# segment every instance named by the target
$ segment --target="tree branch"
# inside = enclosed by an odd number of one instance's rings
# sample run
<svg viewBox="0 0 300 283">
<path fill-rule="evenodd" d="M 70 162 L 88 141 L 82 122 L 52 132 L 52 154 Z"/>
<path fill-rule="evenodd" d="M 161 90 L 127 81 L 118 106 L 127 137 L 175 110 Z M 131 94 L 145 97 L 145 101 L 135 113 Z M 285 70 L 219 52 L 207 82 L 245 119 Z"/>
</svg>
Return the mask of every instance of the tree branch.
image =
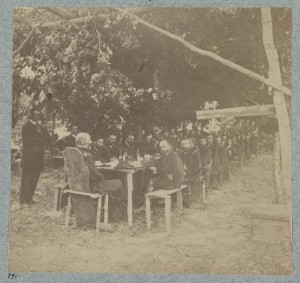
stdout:
<svg viewBox="0 0 300 283">
<path fill-rule="evenodd" d="M 40 27 L 41 25 L 41 23 L 37 25 L 38 26 L 33 27 L 29 34 L 26 37 L 19 47 L 13 52 L 13 56 L 14 56 L 20 52 L 24 47 L 26 45 L 30 38 L 33 34 L 36 28 Z"/>
<path fill-rule="evenodd" d="M 59 8 L 43 7 L 41 9 L 45 10 L 63 19 L 67 20 L 71 19 L 71 16 L 66 13 L 60 9 Z"/>
<path fill-rule="evenodd" d="M 249 77 L 255 80 L 265 84 L 284 93 L 285 94 L 291 96 L 291 90 L 256 73 L 239 65 L 225 59 L 209 51 L 201 49 L 191 44 L 183 39 L 183 38 L 169 32 L 152 24 L 125 10 L 118 8 L 113 8 L 116 10 L 129 15 L 135 20 L 139 23 L 149 28 L 178 42 L 190 50 L 202 56 L 210 58 L 217 62 Z"/>
</svg>

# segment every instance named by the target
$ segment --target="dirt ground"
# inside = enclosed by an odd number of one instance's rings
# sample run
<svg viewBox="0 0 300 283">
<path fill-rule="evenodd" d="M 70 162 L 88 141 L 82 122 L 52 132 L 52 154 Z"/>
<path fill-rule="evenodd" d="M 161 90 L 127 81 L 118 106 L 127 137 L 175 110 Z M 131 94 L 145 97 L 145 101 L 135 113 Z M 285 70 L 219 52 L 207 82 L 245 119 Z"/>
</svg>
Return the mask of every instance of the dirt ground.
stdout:
<svg viewBox="0 0 300 283">
<path fill-rule="evenodd" d="M 172 213 L 172 230 L 171 235 L 167 236 L 164 229 L 163 206 L 157 207 L 153 214 L 154 225 L 152 231 L 146 231 L 145 216 L 144 212 L 134 213 L 134 224 L 131 228 L 127 227 L 126 218 L 121 222 L 114 223 L 114 232 L 102 232 L 97 237 L 94 230 L 78 228 L 74 226 L 64 227 L 64 212 L 53 213 L 53 192 L 52 185 L 63 179 L 63 173 L 58 170 L 49 169 L 43 172 L 38 187 L 38 195 L 39 203 L 27 209 L 11 211 L 10 217 L 9 260 L 9 272 L 77 272 L 114 273 L 182 273 L 213 274 L 250 274 L 287 275 L 292 273 L 291 255 L 288 243 L 277 245 L 268 243 L 254 242 L 250 240 L 250 229 L 251 225 L 249 212 L 257 202 L 273 202 L 272 156 L 260 156 L 247 167 L 237 170 L 232 176 L 230 182 L 223 185 L 221 190 L 209 191 L 207 207 L 203 209 L 196 206 L 184 210 L 182 214 L 177 213 L 175 207 Z M 11 204 L 17 202 L 20 180 L 13 176 L 12 185 Z"/>
</svg>

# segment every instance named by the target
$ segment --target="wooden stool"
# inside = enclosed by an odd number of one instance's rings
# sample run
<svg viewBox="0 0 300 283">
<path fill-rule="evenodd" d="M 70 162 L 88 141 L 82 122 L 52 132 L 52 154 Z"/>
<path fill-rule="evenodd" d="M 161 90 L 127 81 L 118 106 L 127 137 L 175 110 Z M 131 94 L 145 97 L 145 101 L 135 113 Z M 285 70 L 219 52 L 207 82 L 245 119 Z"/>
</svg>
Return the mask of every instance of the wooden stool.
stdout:
<svg viewBox="0 0 300 283">
<path fill-rule="evenodd" d="M 65 226 L 68 226 L 70 222 L 71 211 L 72 207 L 71 200 L 71 195 L 76 195 L 89 197 L 93 199 L 98 199 L 97 204 L 96 225 L 96 230 L 97 234 L 99 234 L 101 226 L 101 221 L 102 201 L 102 197 L 104 197 L 105 198 L 104 203 L 104 224 L 107 225 L 108 223 L 108 195 L 107 193 L 103 195 L 90 193 L 78 192 L 79 191 L 64 190 L 63 193 L 68 194 L 68 201 L 66 213 Z"/>
<path fill-rule="evenodd" d="M 187 188 L 187 186 L 183 184 L 180 188 L 172 190 L 159 190 L 148 193 L 145 195 L 146 201 L 146 213 L 147 229 L 151 229 L 151 199 L 153 198 L 157 198 L 164 199 L 165 203 L 165 213 L 166 229 L 169 234 L 171 230 L 171 196 L 172 194 L 176 194 L 177 200 L 177 207 L 180 212 L 182 209 L 182 190 Z"/>
</svg>

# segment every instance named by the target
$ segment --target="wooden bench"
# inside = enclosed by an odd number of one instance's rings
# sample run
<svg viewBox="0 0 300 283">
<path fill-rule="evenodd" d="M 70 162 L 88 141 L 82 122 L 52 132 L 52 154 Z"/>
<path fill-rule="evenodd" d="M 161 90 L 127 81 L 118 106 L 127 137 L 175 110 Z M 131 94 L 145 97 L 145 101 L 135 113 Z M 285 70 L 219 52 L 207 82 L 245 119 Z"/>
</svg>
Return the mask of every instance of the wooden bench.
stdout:
<svg viewBox="0 0 300 283">
<path fill-rule="evenodd" d="M 84 197 L 88 197 L 92 199 L 97 199 L 97 204 L 96 225 L 96 230 L 97 234 L 99 234 L 101 226 L 101 221 L 102 201 L 103 196 L 104 198 L 104 224 L 107 225 L 108 223 L 108 194 L 101 195 L 97 193 L 95 194 L 91 193 L 87 193 L 69 190 L 64 190 L 63 193 L 68 195 L 67 206 L 65 224 L 65 226 L 69 226 L 71 213 L 72 208 L 71 195 L 78 195 Z"/>
<path fill-rule="evenodd" d="M 250 213 L 251 219 L 251 239 L 254 241 L 279 244 L 285 239 L 291 240 L 290 230 L 289 213 L 289 209 L 287 205 L 267 203 L 257 203 Z"/>
<path fill-rule="evenodd" d="M 171 190 L 159 190 L 148 193 L 145 195 L 146 201 L 146 215 L 147 229 L 151 229 L 151 199 L 153 198 L 164 199 L 165 203 L 165 213 L 166 229 L 169 234 L 171 230 L 171 198 L 172 194 L 176 194 L 177 206 L 178 210 L 181 211 L 182 209 L 182 190 L 187 188 L 187 185 L 182 185 L 180 188 Z"/>
</svg>

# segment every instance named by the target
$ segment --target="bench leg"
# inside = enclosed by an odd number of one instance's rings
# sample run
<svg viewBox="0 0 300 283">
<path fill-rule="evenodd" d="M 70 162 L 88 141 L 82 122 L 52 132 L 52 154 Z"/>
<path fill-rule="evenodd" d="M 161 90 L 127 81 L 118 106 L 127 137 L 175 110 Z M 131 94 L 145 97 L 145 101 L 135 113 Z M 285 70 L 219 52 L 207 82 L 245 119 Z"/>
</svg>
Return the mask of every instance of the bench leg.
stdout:
<svg viewBox="0 0 300 283">
<path fill-rule="evenodd" d="M 171 230 L 171 197 L 169 196 L 165 198 L 165 211 L 166 225 L 166 229 L 169 234 Z"/>
<path fill-rule="evenodd" d="M 104 211 L 104 223 L 107 224 L 108 222 L 108 194 L 105 195 Z"/>
<path fill-rule="evenodd" d="M 68 200 L 66 213 L 65 226 L 68 226 L 70 222 L 71 210 L 71 197 L 72 196 L 68 195 Z"/>
<path fill-rule="evenodd" d="M 202 203 L 205 204 L 206 202 L 206 184 L 204 181 L 201 188 L 202 190 Z"/>
<path fill-rule="evenodd" d="M 59 211 L 60 209 L 60 203 L 59 201 L 61 197 L 60 195 L 61 193 L 61 188 L 57 188 L 55 189 L 54 198 L 54 211 Z"/>
<path fill-rule="evenodd" d="M 180 211 L 182 211 L 183 207 L 182 206 L 182 192 L 181 190 L 176 193 L 177 205 L 177 209 Z"/>
<path fill-rule="evenodd" d="M 101 219 L 102 203 L 102 197 L 101 195 L 98 199 L 97 209 L 96 224 L 96 231 L 98 235 L 100 232 L 100 223 Z"/>
<path fill-rule="evenodd" d="M 151 205 L 150 198 L 146 196 L 146 217 L 147 229 L 151 229 Z"/>
</svg>

